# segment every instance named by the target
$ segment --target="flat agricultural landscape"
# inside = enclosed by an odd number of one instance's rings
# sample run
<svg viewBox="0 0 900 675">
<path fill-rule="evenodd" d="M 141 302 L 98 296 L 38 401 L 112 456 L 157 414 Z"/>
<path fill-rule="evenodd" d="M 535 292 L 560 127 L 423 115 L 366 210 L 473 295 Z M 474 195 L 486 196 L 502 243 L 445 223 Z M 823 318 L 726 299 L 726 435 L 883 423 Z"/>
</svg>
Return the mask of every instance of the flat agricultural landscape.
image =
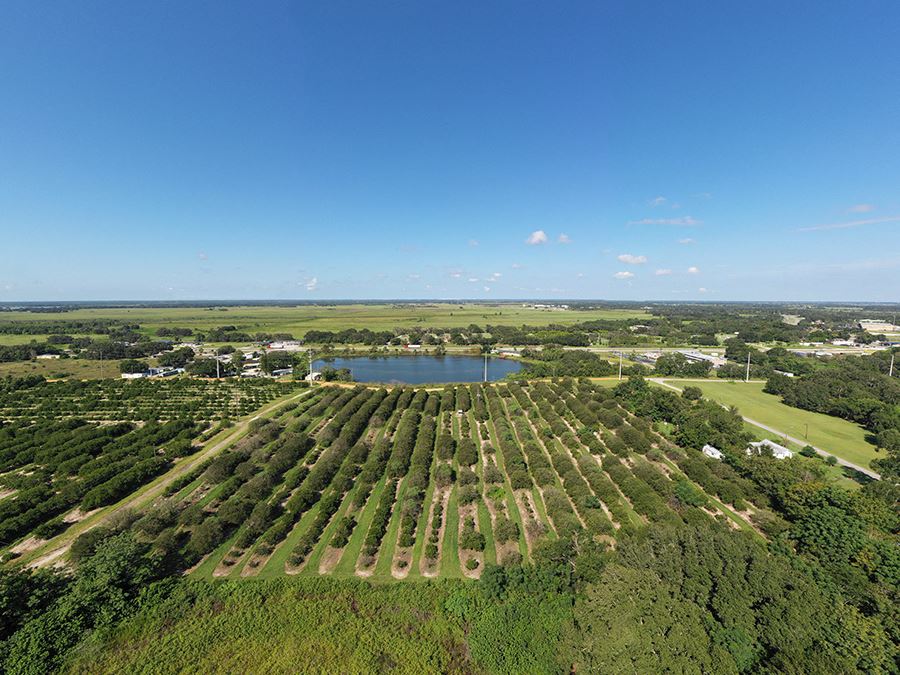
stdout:
<svg viewBox="0 0 900 675">
<path fill-rule="evenodd" d="M 449 385 L 442 388 L 321 386 L 295 394 L 267 415 L 242 422 L 246 433 L 235 434 L 209 452 L 183 444 L 178 455 L 204 457 L 203 463 L 191 458 L 191 470 L 177 469 L 177 481 L 164 477 L 165 495 L 140 509 L 141 517 L 130 525 L 136 536 L 166 554 L 182 556 L 190 576 L 204 578 L 269 578 L 286 575 L 382 580 L 479 577 L 486 564 L 513 564 L 528 560 L 541 542 L 585 534 L 611 545 L 619 535 L 652 522 L 675 524 L 687 520 L 717 520 L 754 534 L 752 497 L 729 467 L 669 443 L 645 421 L 622 409 L 607 389 L 572 380 L 558 383 Z M 72 413 L 140 420 L 151 414 L 114 403 L 108 393 L 91 396 L 88 410 L 68 405 Z M 27 427 L 12 429 L 3 447 L 17 450 L 22 472 L 38 470 L 46 451 L 21 452 L 33 446 Z M 687 475 L 699 471 L 703 482 L 710 476 L 704 461 L 734 481 L 725 493 L 707 493 Z M 83 511 L 124 496 L 127 485 L 141 486 L 143 475 L 126 485 L 94 488 Z M 81 422 L 81 449 L 103 430 Z M 61 548 L 53 539 L 27 552 L 30 559 Z M 134 446 L 118 440 L 105 455 L 113 459 L 130 455 L 117 448 Z M 197 405 L 210 412 L 218 395 Z M 165 406 L 152 411 L 154 418 L 167 415 Z M 154 465 L 157 474 L 167 466 L 161 458 Z M 119 433 L 140 433 L 123 426 Z M 64 456 L 81 457 L 75 448 Z"/>
<path fill-rule="evenodd" d="M 524 324 L 530 325 L 571 324 L 592 320 L 643 319 L 651 316 L 642 310 L 609 308 L 578 310 L 555 310 L 526 307 L 519 303 L 478 304 L 474 303 L 406 303 L 400 304 L 336 304 L 281 306 L 252 306 L 188 307 L 82 308 L 60 313 L 39 315 L 41 321 L 86 321 L 103 319 L 140 325 L 143 332 L 153 334 L 160 328 L 176 327 L 202 331 L 224 325 L 233 325 L 240 331 L 252 333 L 290 333 L 299 339 L 309 330 L 325 330 L 336 331 L 351 328 L 377 331 L 419 327 L 440 328 L 466 327 L 471 324 L 516 326 Z M 36 314 L 29 312 L 12 311 L 0 313 L 0 325 L 35 320 Z M 4 338 L 11 344 L 18 344 L 29 340 L 18 339 Z"/>
<path fill-rule="evenodd" d="M 666 378 L 666 382 L 678 387 L 693 386 L 699 387 L 706 396 L 725 405 L 737 407 L 741 414 L 795 438 L 808 440 L 811 444 L 828 451 L 838 457 L 862 466 L 871 467 L 871 461 L 879 457 L 875 447 L 867 441 L 865 429 L 853 422 L 836 417 L 792 407 L 783 403 L 778 396 L 763 392 L 764 383 L 730 381 L 726 382 L 679 380 Z"/>
</svg>

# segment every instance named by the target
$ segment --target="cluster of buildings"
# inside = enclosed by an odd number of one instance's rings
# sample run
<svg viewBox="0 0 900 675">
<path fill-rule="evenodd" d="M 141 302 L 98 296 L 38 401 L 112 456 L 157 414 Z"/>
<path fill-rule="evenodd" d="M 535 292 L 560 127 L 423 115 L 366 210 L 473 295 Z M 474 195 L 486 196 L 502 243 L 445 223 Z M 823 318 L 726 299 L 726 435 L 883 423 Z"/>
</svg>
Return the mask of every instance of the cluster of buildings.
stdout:
<svg viewBox="0 0 900 675">
<path fill-rule="evenodd" d="M 716 352 L 708 354 L 695 350 L 676 350 L 676 353 L 682 354 L 687 360 L 695 362 L 707 362 L 711 364 L 713 368 L 719 368 L 727 363 L 727 359 L 723 356 Z M 658 359 L 663 356 L 663 352 L 659 351 L 649 351 L 633 356 L 634 360 L 651 366 L 655 366 Z"/>
<path fill-rule="evenodd" d="M 787 448 L 768 439 L 756 442 L 751 442 L 745 450 L 746 456 L 770 454 L 776 459 L 787 459 L 793 457 L 793 452 Z M 711 445 L 707 444 L 702 447 L 703 454 L 714 459 L 721 460 L 723 456 L 723 452 Z"/>
<path fill-rule="evenodd" d="M 557 311 L 565 311 L 571 307 L 567 304 L 555 304 L 533 303 L 523 303 L 521 307 L 528 309 L 535 309 Z"/>
<path fill-rule="evenodd" d="M 121 376 L 124 379 L 132 379 L 155 378 L 173 376 L 185 372 L 185 368 L 150 367 L 145 371 L 133 373 L 122 373 Z"/>
</svg>

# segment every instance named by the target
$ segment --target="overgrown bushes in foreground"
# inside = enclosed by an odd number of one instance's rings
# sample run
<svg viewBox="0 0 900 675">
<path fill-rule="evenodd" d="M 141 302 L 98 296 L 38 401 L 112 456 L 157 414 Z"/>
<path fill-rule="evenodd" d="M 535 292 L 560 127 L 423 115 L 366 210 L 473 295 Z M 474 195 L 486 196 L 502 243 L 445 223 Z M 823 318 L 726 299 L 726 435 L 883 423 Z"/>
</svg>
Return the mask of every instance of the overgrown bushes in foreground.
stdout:
<svg viewBox="0 0 900 675">
<path fill-rule="evenodd" d="M 707 526 L 657 526 L 624 538 L 614 552 L 586 541 L 555 540 L 537 549 L 533 566 L 488 567 L 479 582 L 451 580 L 385 585 L 320 578 L 286 577 L 269 580 L 198 581 L 177 577 L 159 579 L 164 566 L 128 533 L 111 535 L 84 558 L 71 581 L 50 573 L 1 575 L 2 668 L 9 673 L 78 672 L 203 672 L 220 669 L 238 672 L 517 672 L 565 673 L 574 668 L 580 672 L 892 672 L 897 647 L 889 626 L 848 602 L 840 590 L 823 580 L 813 561 L 712 523 Z"/>
</svg>

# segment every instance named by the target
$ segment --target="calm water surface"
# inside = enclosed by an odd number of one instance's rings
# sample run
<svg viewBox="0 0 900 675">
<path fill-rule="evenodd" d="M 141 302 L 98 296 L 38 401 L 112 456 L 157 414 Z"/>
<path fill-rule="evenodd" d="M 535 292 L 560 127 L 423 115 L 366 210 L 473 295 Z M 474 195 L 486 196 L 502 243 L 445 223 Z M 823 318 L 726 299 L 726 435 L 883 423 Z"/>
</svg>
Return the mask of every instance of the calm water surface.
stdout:
<svg viewBox="0 0 900 675">
<path fill-rule="evenodd" d="M 483 380 L 484 358 L 475 356 L 457 356 L 403 355 L 405 356 L 337 358 L 326 360 L 315 359 L 313 371 L 320 371 L 325 365 L 336 369 L 347 368 L 352 372 L 353 381 L 414 384 L 464 382 L 479 382 Z M 488 381 L 503 379 L 507 374 L 518 372 L 522 367 L 521 363 L 510 359 L 488 358 Z"/>
</svg>

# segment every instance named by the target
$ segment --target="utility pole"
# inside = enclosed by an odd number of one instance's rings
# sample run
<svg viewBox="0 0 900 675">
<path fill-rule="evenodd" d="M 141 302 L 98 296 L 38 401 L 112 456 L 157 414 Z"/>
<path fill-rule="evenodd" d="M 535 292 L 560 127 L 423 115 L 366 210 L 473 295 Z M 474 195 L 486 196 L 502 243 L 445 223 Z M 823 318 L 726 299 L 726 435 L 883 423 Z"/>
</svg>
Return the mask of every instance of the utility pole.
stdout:
<svg viewBox="0 0 900 675">
<path fill-rule="evenodd" d="M 216 370 L 217 374 L 215 378 L 220 379 L 220 361 L 218 355 L 217 355 L 215 361 L 216 359 Z"/>
<path fill-rule="evenodd" d="M 751 355 L 748 349 L 747 359 L 746 370 L 746 377 L 744 381 L 749 382 L 750 375 L 750 371 Z"/>
<path fill-rule="evenodd" d="M 623 358 L 622 353 L 620 350 L 619 355 L 618 380 L 622 380 L 622 364 Z"/>
<path fill-rule="evenodd" d="M 488 356 L 486 352 L 484 355 L 484 363 L 483 382 L 486 383 L 488 382 Z"/>
<path fill-rule="evenodd" d="M 891 360 L 889 370 L 889 377 L 892 377 L 893 375 L 895 356 L 895 352 L 892 352 L 891 356 Z"/>
</svg>

